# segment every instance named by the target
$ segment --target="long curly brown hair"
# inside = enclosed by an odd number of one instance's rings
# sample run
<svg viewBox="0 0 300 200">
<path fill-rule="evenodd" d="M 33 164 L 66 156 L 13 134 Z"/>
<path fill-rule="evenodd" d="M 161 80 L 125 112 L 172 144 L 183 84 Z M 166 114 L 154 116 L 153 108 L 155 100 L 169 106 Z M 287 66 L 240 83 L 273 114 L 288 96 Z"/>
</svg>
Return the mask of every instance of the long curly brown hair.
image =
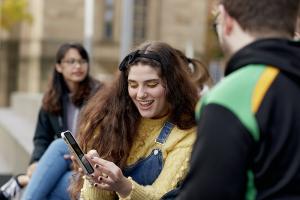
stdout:
<svg viewBox="0 0 300 200">
<path fill-rule="evenodd" d="M 167 44 L 162 42 L 151 42 L 140 45 L 137 49 L 144 52 L 144 54 L 151 52 L 160 56 L 162 62 L 160 63 L 154 60 L 147 58 L 138 58 L 133 62 L 124 70 L 118 73 L 116 78 L 111 85 L 104 88 L 99 92 L 90 100 L 82 113 L 78 136 L 78 141 L 84 152 L 86 152 L 92 149 L 96 149 L 99 154 L 102 158 L 113 162 L 122 169 L 124 167 L 135 137 L 141 117 L 136 107 L 130 97 L 128 91 L 128 72 L 131 66 L 139 63 L 157 68 L 159 68 L 160 74 L 166 88 L 166 97 L 170 107 L 170 114 L 169 121 L 176 125 L 181 129 L 187 129 L 192 128 L 196 124 L 194 116 L 194 109 L 199 97 L 197 93 L 197 86 L 191 79 L 188 70 L 187 64 L 181 57 L 176 50 Z M 82 178 L 77 178 L 71 185 L 71 193 L 73 198 L 76 198 L 83 183 Z"/>
<path fill-rule="evenodd" d="M 69 90 L 64 79 L 63 75 L 57 71 L 54 67 L 52 76 L 45 94 L 42 101 L 42 108 L 46 111 L 50 113 L 58 115 L 62 112 L 62 100 L 63 96 L 67 94 Z M 76 106 L 80 107 L 90 96 L 92 91 L 95 87 L 95 85 L 99 85 L 99 82 L 92 78 L 88 73 L 86 77 L 80 83 L 74 95 L 72 95 L 71 100 Z M 87 52 L 84 47 L 80 44 L 76 43 L 66 43 L 61 45 L 57 52 L 56 57 L 56 64 L 60 64 L 67 52 L 71 49 L 76 49 L 82 58 L 87 61 L 89 66 L 89 57 Z"/>
</svg>

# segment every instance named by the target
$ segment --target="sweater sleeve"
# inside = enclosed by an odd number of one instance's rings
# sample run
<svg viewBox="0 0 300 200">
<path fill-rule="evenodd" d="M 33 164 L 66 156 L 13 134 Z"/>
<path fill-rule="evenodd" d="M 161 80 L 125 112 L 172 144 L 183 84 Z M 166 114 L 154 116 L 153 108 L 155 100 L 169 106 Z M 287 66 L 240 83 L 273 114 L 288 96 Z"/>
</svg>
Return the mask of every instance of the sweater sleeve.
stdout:
<svg viewBox="0 0 300 200">
<path fill-rule="evenodd" d="M 193 144 L 195 140 L 195 128 L 188 131 L 190 132 L 185 132 L 186 135 L 174 145 L 163 147 L 163 152 L 167 153 L 166 154 L 165 161 L 162 171 L 158 177 L 152 185 L 144 186 L 140 185 L 132 180 L 132 190 L 129 196 L 125 198 L 119 198 L 122 200 L 158 200 L 167 192 L 175 188 L 178 182 L 182 180 L 186 175 L 188 170 L 189 160 Z M 87 200 L 94 200 L 98 199 L 107 200 L 112 200 L 116 194 L 96 188 L 90 185 L 86 179 L 85 183 L 81 191 L 82 199 Z M 171 139 L 172 142 L 172 138 L 167 138 Z"/>
</svg>

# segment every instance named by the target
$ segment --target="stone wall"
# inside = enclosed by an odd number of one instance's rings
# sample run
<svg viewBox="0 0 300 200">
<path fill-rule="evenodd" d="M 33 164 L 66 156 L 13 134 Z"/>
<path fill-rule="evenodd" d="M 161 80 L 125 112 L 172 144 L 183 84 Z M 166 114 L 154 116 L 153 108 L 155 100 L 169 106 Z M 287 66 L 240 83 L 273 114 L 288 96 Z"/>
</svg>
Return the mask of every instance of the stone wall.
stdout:
<svg viewBox="0 0 300 200">
<path fill-rule="evenodd" d="M 0 108 L 0 165 L 0 174 L 13 174 L 24 173 L 28 165 L 31 153 L 33 149 L 33 144 L 32 140 L 34 133 L 37 117 L 38 112 L 40 105 L 42 95 L 39 93 L 14 93 L 12 96 L 11 108 Z"/>
</svg>

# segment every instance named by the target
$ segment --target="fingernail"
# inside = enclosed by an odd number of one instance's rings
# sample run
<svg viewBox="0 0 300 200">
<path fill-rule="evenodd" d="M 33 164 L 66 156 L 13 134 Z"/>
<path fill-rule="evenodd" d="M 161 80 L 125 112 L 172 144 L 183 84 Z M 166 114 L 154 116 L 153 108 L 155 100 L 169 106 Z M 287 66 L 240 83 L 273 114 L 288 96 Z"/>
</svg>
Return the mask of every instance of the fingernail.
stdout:
<svg viewBox="0 0 300 200">
<path fill-rule="evenodd" d="M 95 166 L 96 169 L 100 167 L 99 166 L 97 163 Z"/>
<path fill-rule="evenodd" d="M 94 183 L 94 187 L 98 187 L 98 184 L 96 183 Z"/>
</svg>

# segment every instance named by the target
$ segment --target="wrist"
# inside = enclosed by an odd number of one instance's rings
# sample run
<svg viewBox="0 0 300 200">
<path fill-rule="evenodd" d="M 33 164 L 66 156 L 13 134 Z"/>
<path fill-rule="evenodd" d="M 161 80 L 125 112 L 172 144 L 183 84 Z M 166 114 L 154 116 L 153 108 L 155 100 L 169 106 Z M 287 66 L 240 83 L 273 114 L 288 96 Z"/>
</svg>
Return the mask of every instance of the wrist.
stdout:
<svg viewBox="0 0 300 200">
<path fill-rule="evenodd" d="M 121 190 L 117 192 L 118 196 L 122 199 L 124 199 L 129 196 L 130 196 L 131 192 L 133 188 L 132 178 L 130 177 L 128 178 L 124 177 L 124 183 L 122 185 Z"/>
</svg>

